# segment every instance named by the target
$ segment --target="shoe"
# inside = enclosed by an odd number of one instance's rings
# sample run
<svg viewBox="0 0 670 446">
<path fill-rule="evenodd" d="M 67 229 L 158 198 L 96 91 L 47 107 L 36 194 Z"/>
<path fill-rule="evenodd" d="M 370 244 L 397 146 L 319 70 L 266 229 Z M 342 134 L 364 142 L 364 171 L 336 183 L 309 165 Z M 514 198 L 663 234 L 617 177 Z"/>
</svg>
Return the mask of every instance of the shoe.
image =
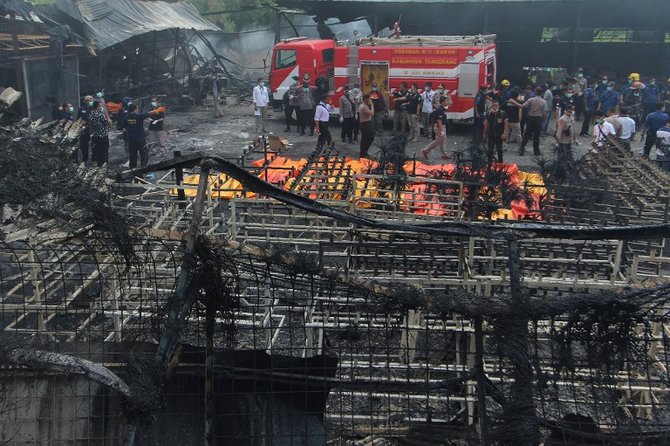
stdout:
<svg viewBox="0 0 670 446">
<path fill-rule="evenodd" d="M 428 154 L 425 150 L 424 148 L 422 151 L 421 149 L 421 154 L 423 159 L 426 160 L 428 159 Z"/>
<path fill-rule="evenodd" d="M 288 127 L 283 131 L 285 132 L 289 132 L 292 130 Z"/>
<path fill-rule="evenodd" d="M 350 139 L 347 141 L 351 144 L 353 144 L 354 140 Z"/>
<path fill-rule="evenodd" d="M 410 142 L 416 141 L 416 138 L 414 137 L 410 138 L 407 140 Z"/>
<path fill-rule="evenodd" d="M 304 136 L 305 135 L 305 131 L 303 131 L 299 133 L 301 134 L 299 135 Z"/>
<path fill-rule="evenodd" d="M 310 131 L 309 136 L 314 136 L 314 132 L 312 131 Z"/>
</svg>

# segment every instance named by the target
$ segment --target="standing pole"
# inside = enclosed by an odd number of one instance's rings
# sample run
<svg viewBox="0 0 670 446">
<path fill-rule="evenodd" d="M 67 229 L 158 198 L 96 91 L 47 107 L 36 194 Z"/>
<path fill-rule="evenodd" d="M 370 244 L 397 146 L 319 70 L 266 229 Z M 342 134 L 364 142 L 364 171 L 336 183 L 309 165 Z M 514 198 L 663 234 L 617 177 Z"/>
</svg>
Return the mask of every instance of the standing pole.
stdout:
<svg viewBox="0 0 670 446">
<path fill-rule="evenodd" d="M 515 433 L 515 444 L 519 446 L 533 446 L 539 443 L 539 431 L 533 398 L 533 373 L 530 359 L 529 344 L 530 334 L 528 329 L 530 300 L 521 283 L 521 264 L 518 240 L 511 240 L 508 247 L 508 266 L 510 281 L 511 297 L 507 316 L 503 322 L 507 327 L 509 339 L 504 346 L 511 365 L 510 370 L 512 376 L 511 397 L 504 410 L 508 430 Z"/>
<path fill-rule="evenodd" d="M 486 409 L 486 385 L 484 364 L 483 355 L 484 349 L 483 318 L 480 316 L 476 316 L 474 321 L 475 327 L 475 363 L 477 387 L 477 407 L 480 436 L 480 446 L 491 446 L 488 421 L 488 417 Z"/>
</svg>

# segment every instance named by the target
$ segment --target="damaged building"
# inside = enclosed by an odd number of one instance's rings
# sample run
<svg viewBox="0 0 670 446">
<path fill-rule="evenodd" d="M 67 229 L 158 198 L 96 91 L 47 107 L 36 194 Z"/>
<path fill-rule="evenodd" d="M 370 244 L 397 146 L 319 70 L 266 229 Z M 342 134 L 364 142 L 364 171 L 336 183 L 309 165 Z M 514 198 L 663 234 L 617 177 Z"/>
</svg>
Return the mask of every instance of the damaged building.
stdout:
<svg viewBox="0 0 670 446">
<path fill-rule="evenodd" d="M 670 176 L 650 160 L 637 157 L 612 134 L 578 160 L 541 159 L 537 171 L 487 160 L 487 148 L 476 142 L 454 148 L 453 159 L 433 162 L 412 156 L 405 137 L 379 137 L 370 158 L 351 157 L 352 146 L 312 145 L 314 140 L 245 135 L 244 148 L 221 142 L 191 147 L 175 138 L 174 151 L 141 168 L 127 170 L 119 163 L 75 164 L 83 121 L 40 120 L 51 104 L 103 89 L 110 98 L 191 92 L 192 80 L 211 69 L 225 77 L 226 52 L 217 50 L 216 28 L 185 2 L 114 0 L 61 0 L 39 7 L 17 0 L 0 0 L 0 14 L 9 32 L 0 35 L 3 84 L 26 94 L 11 94 L 17 122 L 0 124 L 0 442 L 9 446 L 40 445 L 411 446 L 664 446 L 670 443 L 670 254 Z M 190 111 L 216 133 L 252 128 L 252 107 L 243 106 L 214 121 L 209 110 Z M 345 18 L 361 13 L 356 2 L 309 2 Z M 380 14 L 390 5 L 377 1 Z"/>
<path fill-rule="evenodd" d="M 369 22 L 374 33 L 388 27 L 393 28 L 394 22 L 399 21 L 403 33 L 407 35 L 462 35 L 495 34 L 503 76 L 517 83 L 525 82 L 523 67 L 562 67 L 573 71 L 577 66 L 585 68 L 587 74 L 598 75 L 606 73 L 613 78 L 624 78 L 631 71 L 646 73 L 651 76 L 666 77 L 670 69 L 670 10 L 664 0 L 641 0 L 634 3 L 624 0 L 608 0 L 604 2 L 593 0 L 426 0 L 392 1 L 357 0 L 279 0 L 277 4 L 290 8 L 301 8 L 321 20 L 336 17 L 343 21 L 350 21 L 364 16 Z"/>
<path fill-rule="evenodd" d="M 104 91 L 107 98 L 118 101 L 125 96 L 138 97 L 161 93 L 177 94 L 187 90 L 189 77 L 197 64 L 193 59 L 190 42 L 199 33 L 205 31 L 220 31 L 218 27 L 200 16 L 193 6 L 184 2 L 118 0 L 113 2 L 93 0 L 59 0 L 49 5 L 35 5 L 19 0 L 0 1 L 3 28 L 10 32 L 3 34 L 2 63 L 0 85 L 24 92 L 24 101 L 20 108 L 21 115 L 37 118 L 50 116 L 52 106 L 69 100 L 77 104 L 81 95 Z"/>
</svg>

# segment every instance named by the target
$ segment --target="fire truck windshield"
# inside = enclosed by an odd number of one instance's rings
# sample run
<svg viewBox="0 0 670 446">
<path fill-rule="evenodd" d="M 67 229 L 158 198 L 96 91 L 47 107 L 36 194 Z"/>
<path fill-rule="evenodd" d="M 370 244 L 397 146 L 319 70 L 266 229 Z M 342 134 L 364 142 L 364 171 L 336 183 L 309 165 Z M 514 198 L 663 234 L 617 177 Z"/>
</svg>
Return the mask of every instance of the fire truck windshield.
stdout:
<svg viewBox="0 0 670 446">
<path fill-rule="evenodd" d="M 296 50 L 290 49 L 281 49 L 276 51 L 274 59 L 274 63 L 275 69 L 282 69 L 291 67 L 295 65 L 297 60 L 296 54 Z"/>
</svg>

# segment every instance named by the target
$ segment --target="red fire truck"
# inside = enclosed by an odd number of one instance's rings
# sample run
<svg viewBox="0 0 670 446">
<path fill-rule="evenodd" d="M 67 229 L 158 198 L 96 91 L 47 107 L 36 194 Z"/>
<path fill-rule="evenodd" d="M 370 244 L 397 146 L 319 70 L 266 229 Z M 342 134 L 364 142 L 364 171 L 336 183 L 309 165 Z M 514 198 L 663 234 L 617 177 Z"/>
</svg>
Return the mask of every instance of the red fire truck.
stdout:
<svg viewBox="0 0 670 446">
<path fill-rule="evenodd" d="M 380 92 L 385 95 L 389 105 L 392 93 L 399 88 L 401 82 L 416 83 L 422 91 L 425 82 L 432 82 L 433 89 L 442 83 L 446 93 L 450 95 L 453 103 L 449 108 L 449 120 L 464 121 L 474 118 L 474 99 L 481 84 L 495 84 L 496 58 L 495 35 L 481 36 L 405 36 L 398 38 L 371 38 L 354 41 L 337 42 L 333 40 L 318 40 L 297 38 L 284 41 L 274 46 L 270 78 L 270 84 L 274 104 L 279 106 L 286 91 L 294 81 L 293 76 L 303 77 L 306 72 L 311 76 L 311 86 L 322 74 L 328 79 L 336 116 L 339 112 L 339 100 L 346 85 L 359 83 L 364 94 L 370 92 L 372 83 L 376 83 Z"/>
</svg>

